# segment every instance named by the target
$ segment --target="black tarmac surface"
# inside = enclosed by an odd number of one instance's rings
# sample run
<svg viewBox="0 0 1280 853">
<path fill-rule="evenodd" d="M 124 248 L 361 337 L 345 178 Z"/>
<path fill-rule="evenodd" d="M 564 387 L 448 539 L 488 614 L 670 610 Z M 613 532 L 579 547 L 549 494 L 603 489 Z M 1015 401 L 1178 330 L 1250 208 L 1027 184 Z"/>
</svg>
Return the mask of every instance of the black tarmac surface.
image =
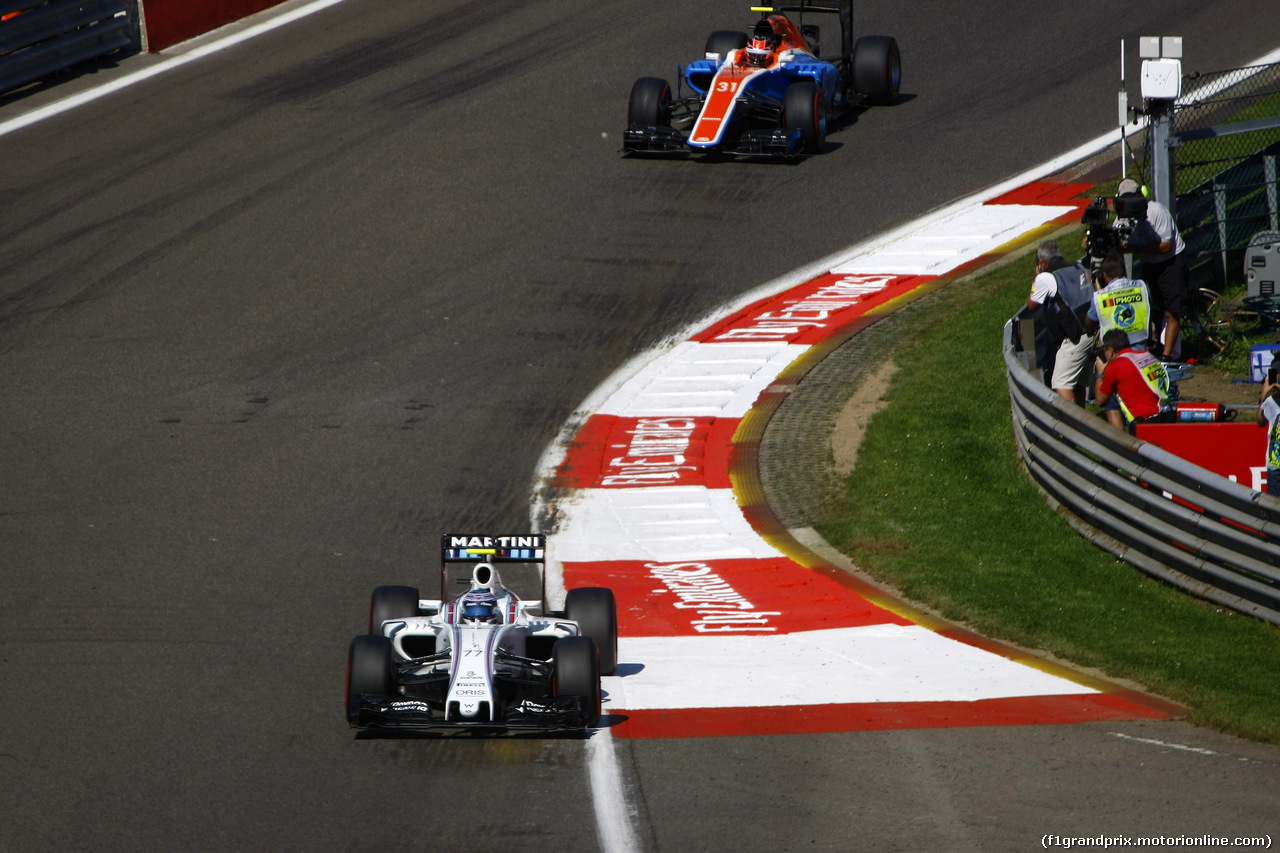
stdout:
<svg viewBox="0 0 1280 853">
<path fill-rule="evenodd" d="M 751 23 L 747 3 L 349 0 L 323 13 L 0 139 L 0 708 L 0 850 L 598 849 L 583 741 L 570 739 L 358 740 L 341 716 L 346 649 L 375 583 L 429 583 L 440 532 L 526 529 L 536 461 L 567 415 L 622 362 L 669 332 L 773 277 L 1015 174 L 1102 133 L 1114 122 L 1120 37 L 1183 34 L 1189 69 L 1241 65 L 1280 44 L 1272 5 L 1261 0 L 1026 3 L 859 3 L 860 31 L 896 35 L 903 51 L 905 98 L 830 135 L 827 153 L 797 164 L 624 159 L 617 154 L 631 81 L 697 57 L 708 32 Z M 1046 834 L 1275 834 L 1280 754 L 1176 723 L 629 742 L 618 747 L 642 843 L 658 850 L 1028 849 Z M 68 94 L 157 61 L 139 56 L 62 84 Z M 0 101 L 0 122 L 59 96 L 58 88 Z"/>
</svg>

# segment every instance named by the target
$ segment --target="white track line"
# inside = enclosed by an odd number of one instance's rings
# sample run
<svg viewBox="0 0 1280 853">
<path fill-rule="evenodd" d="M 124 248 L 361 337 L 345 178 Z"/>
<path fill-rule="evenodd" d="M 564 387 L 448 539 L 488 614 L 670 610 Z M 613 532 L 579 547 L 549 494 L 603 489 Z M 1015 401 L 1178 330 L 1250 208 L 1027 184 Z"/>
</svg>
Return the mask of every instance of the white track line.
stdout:
<svg viewBox="0 0 1280 853">
<path fill-rule="evenodd" d="M 129 74 L 9 120 L 0 124 L 0 137 L 41 121 L 64 113 L 111 94 L 231 47 L 343 2 L 343 0 L 316 0 L 309 4 L 274 17 L 186 52 L 172 56 L 159 63 Z"/>
<path fill-rule="evenodd" d="M 598 833 L 601 849 L 605 853 L 636 853 L 640 848 L 629 809 L 611 732 L 606 727 L 593 732 L 587 744 L 587 762 Z"/>
<path fill-rule="evenodd" d="M 1226 754 L 1205 748 L 1167 742 L 1156 739 L 1138 737 L 1119 732 L 1108 732 L 1111 736 L 1130 741 L 1164 748 L 1210 756 L 1233 757 Z M 1239 758 L 1240 761 L 1247 761 L 1250 759 Z"/>
</svg>

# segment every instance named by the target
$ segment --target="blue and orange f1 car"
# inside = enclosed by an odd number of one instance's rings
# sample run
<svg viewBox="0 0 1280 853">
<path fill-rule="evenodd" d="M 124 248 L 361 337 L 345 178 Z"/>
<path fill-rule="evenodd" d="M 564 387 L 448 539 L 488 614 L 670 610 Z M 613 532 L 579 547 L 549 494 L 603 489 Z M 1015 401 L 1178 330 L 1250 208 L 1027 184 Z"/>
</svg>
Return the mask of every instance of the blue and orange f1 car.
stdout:
<svg viewBox="0 0 1280 853">
<path fill-rule="evenodd" d="M 852 0 L 800 0 L 799 5 L 752 7 L 762 15 L 751 31 L 714 31 L 706 41 L 705 56 L 681 68 L 675 96 L 667 80 L 643 76 L 632 86 L 623 148 L 625 152 L 717 152 L 737 154 L 792 156 L 817 153 L 824 147 L 828 119 L 836 119 L 862 103 L 893 104 L 898 98 L 901 75 L 900 53 L 896 40 L 886 36 L 866 36 L 853 40 Z M 836 14 L 842 31 L 839 55 L 821 57 L 819 26 L 804 23 L 806 14 Z M 785 15 L 790 12 L 798 13 L 798 24 Z"/>
</svg>

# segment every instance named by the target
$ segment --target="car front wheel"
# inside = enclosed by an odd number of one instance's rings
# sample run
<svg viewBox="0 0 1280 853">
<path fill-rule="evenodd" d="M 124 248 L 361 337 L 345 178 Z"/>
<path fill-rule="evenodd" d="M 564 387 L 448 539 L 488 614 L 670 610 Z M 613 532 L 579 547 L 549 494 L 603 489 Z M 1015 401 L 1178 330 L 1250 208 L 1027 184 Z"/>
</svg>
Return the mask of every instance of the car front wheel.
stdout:
<svg viewBox="0 0 1280 853">
<path fill-rule="evenodd" d="M 584 724 L 589 727 L 598 724 L 601 714 L 601 693 L 596 643 L 588 637 L 562 637 L 555 644 L 553 651 L 553 694 L 559 697 L 577 697 L 580 701 L 584 716 Z"/>
<path fill-rule="evenodd" d="M 384 637 L 372 635 L 361 635 L 354 638 L 350 646 L 347 676 L 347 721 L 354 726 L 358 721 L 361 694 L 384 696 L 394 693 L 395 685 L 392 672 L 393 662 L 392 642 Z"/>
<path fill-rule="evenodd" d="M 652 126 L 669 126 L 671 119 L 671 88 L 668 82 L 659 78 L 645 77 L 637 80 L 631 90 L 628 112 L 628 125 L 644 128 Z"/>
<path fill-rule="evenodd" d="M 825 106 L 820 89 L 813 81 L 803 80 L 794 83 L 787 89 L 784 100 L 783 123 L 786 130 L 800 130 L 800 152 L 808 154 L 818 153 L 825 143 Z"/>
</svg>

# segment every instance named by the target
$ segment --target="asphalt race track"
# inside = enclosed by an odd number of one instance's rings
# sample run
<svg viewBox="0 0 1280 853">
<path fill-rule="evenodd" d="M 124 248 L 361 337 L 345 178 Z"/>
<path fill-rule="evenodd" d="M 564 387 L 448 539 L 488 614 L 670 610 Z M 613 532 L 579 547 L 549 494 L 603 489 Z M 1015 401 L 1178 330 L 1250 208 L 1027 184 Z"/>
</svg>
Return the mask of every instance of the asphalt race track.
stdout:
<svg viewBox="0 0 1280 853">
<path fill-rule="evenodd" d="M 618 157 L 630 83 L 697 57 L 708 31 L 749 24 L 748 3 L 349 0 L 303 21 L 0 139 L 0 709 L 0 850 L 599 849 L 581 739 L 357 739 L 341 715 L 346 645 L 365 625 L 368 592 L 377 583 L 430 583 L 440 532 L 518 532 L 527 527 L 534 466 L 568 414 L 621 363 L 656 340 L 769 279 L 1031 167 L 1106 131 L 1114 120 L 1119 38 L 1183 34 L 1188 70 L 1239 66 L 1280 44 L 1268 2 L 1170 0 L 1050 4 L 860 3 L 859 31 L 896 35 L 903 51 L 905 98 L 830 135 L 827 153 L 794 165 Z M 1030 849 L 1045 835 L 1274 835 L 1280 752 L 1176 723 L 1122 723 L 618 743 L 623 774 L 641 845 L 656 850 Z M 68 82 L 72 92 L 148 60 Z M 31 106 L 0 101 L 0 122 Z"/>
</svg>

